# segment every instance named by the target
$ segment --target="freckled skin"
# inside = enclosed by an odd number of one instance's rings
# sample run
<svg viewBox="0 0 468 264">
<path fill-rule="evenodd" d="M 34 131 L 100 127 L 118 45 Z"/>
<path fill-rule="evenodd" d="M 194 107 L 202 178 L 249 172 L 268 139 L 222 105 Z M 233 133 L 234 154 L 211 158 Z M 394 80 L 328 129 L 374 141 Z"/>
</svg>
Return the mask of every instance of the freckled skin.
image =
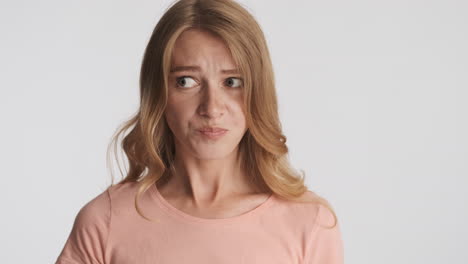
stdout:
<svg viewBox="0 0 468 264">
<path fill-rule="evenodd" d="M 168 100 L 165 116 L 167 122 L 176 139 L 176 151 L 182 156 L 192 156 L 198 159 L 222 159 L 237 152 L 239 142 L 247 130 L 243 106 L 243 89 L 240 75 L 233 73 L 220 73 L 220 70 L 235 69 L 236 66 L 223 40 L 208 32 L 191 29 L 182 33 L 176 41 L 172 55 L 171 68 L 175 66 L 199 66 L 201 71 L 185 71 L 172 73 L 169 77 Z M 196 130 L 200 128 L 207 125 L 220 127 L 230 130 L 220 139 L 215 140 L 204 137 Z M 188 78 L 179 78 L 186 75 Z M 240 88 L 235 86 L 240 83 Z"/>
</svg>

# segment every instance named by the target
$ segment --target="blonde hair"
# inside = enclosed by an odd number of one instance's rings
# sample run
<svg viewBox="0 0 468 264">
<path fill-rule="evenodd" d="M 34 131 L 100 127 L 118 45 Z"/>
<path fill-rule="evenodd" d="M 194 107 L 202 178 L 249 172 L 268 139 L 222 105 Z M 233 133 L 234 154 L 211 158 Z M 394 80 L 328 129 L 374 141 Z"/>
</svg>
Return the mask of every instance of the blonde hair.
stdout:
<svg viewBox="0 0 468 264">
<path fill-rule="evenodd" d="M 157 24 L 146 47 L 141 67 L 140 78 L 140 105 L 138 111 L 118 128 L 109 145 L 114 147 L 114 155 L 119 136 L 123 137 L 121 144 L 128 160 L 129 167 L 126 175 L 118 184 L 129 182 L 138 182 L 139 186 L 135 199 L 135 206 L 138 213 L 147 220 L 151 220 L 143 215 L 138 205 L 138 197 L 158 181 L 166 180 L 173 167 L 175 148 L 173 136 L 163 116 L 167 101 L 168 75 L 174 43 L 180 34 L 188 29 L 198 29 L 208 31 L 224 40 L 242 76 L 244 85 L 244 104 L 248 129 L 239 143 L 239 152 L 243 169 L 250 174 L 253 186 L 261 191 L 270 192 L 283 199 L 299 202 L 309 202 L 322 204 L 330 210 L 335 220 L 333 227 L 337 224 L 338 220 L 332 206 L 323 198 L 316 194 L 309 196 L 304 195 L 308 190 L 304 183 L 305 175 L 303 171 L 301 175 L 294 170 L 288 161 L 288 148 L 286 144 L 286 138 L 283 134 L 278 112 L 278 106 L 272 65 L 264 34 L 253 16 L 240 4 L 231 0 L 180 0 L 172 4 L 166 11 Z M 109 160 L 109 148 L 107 155 Z M 114 181 L 113 175 L 111 187 Z"/>
</svg>

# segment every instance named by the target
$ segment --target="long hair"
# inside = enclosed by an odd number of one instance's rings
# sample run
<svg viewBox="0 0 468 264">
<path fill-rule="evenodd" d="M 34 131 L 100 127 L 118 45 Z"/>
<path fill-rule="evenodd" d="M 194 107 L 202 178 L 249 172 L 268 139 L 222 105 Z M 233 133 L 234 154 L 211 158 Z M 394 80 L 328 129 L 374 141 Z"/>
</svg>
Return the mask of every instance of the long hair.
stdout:
<svg viewBox="0 0 468 264">
<path fill-rule="evenodd" d="M 141 194 L 147 191 L 150 186 L 158 181 L 165 181 L 172 171 L 175 153 L 174 137 L 166 122 L 164 115 L 168 93 L 168 77 L 174 43 L 181 33 L 189 29 L 199 29 L 208 31 L 224 40 L 242 76 L 244 85 L 244 104 L 246 115 L 247 130 L 239 143 L 239 151 L 242 169 L 249 174 L 252 186 L 260 191 L 271 192 L 280 198 L 293 201 L 319 203 L 328 208 L 335 218 L 334 228 L 338 220 L 332 207 L 327 200 L 312 192 L 313 195 L 304 195 L 308 190 L 304 183 L 305 173 L 300 174 L 290 165 L 286 138 L 283 134 L 278 112 L 278 105 L 272 63 L 264 35 L 259 25 L 254 18 L 243 6 L 232 0 L 181 0 L 173 3 L 165 12 L 154 29 L 145 50 L 142 62 L 139 81 L 140 89 L 140 103 L 138 111 L 118 128 L 109 145 L 107 156 L 109 162 L 109 148 L 114 147 L 114 155 L 120 137 L 123 137 L 121 146 L 128 160 L 128 170 L 125 177 L 118 183 L 138 182 L 139 186 L 135 199 L 135 206 L 138 213 L 147 220 L 151 220 L 143 215 L 138 205 L 138 199 Z M 113 175 L 111 187 L 114 181 Z"/>
</svg>

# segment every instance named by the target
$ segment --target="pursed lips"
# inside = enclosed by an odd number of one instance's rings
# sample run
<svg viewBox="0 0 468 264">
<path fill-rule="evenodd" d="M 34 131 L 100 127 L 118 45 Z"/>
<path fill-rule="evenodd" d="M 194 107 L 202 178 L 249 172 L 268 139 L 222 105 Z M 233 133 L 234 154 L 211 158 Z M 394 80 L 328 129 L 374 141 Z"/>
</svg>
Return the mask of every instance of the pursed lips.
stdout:
<svg viewBox="0 0 468 264">
<path fill-rule="evenodd" d="M 217 127 L 202 127 L 204 128 L 199 129 L 199 131 L 204 132 L 210 132 L 214 133 L 226 131 L 228 130 L 223 128 Z"/>
</svg>

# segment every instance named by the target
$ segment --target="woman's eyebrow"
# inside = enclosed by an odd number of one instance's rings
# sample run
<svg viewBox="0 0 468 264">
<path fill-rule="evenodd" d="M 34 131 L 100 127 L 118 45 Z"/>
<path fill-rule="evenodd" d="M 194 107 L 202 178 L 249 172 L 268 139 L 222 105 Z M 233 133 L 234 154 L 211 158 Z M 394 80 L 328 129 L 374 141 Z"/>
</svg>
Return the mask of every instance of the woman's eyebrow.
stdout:
<svg viewBox="0 0 468 264">
<path fill-rule="evenodd" d="M 171 68 L 170 73 L 178 72 L 183 71 L 199 71 L 202 69 L 198 66 L 173 66 L 175 67 Z M 229 69 L 227 70 L 221 70 L 220 72 L 224 74 L 238 74 L 240 70 L 236 69 Z"/>
</svg>

